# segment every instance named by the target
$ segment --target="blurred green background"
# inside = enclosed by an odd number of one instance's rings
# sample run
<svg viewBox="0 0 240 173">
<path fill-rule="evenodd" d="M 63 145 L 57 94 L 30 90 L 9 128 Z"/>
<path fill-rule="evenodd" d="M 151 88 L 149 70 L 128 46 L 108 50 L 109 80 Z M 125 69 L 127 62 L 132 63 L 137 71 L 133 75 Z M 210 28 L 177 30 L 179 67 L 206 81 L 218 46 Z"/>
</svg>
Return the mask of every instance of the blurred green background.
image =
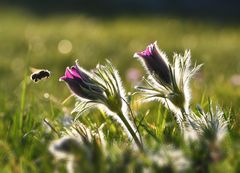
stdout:
<svg viewBox="0 0 240 173">
<path fill-rule="evenodd" d="M 123 79 L 127 86 L 131 85 L 126 79 L 129 68 L 136 68 L 144 74 L 143 70 L 137 61 L 132 58 L 134 52 L 142 50 L 150 43 L 157 40 L 161 49 L 166 52 L 170 60 L 174 52 L 183 53 L 185 49 L 191 49 L 193 62 L 204 63 L 203 68 L 192 84 L 193 86 L 194 104 L 201 98 L 202 93 L 217 99 L 219 103 L 225 106 L 237 108 L 240 102 L 240 81 L 239 77 L 240 69 L 240 56 L 238 51 L 240 43 L 240 27 L 236 16 L 231 16 L 233 12 L 226 15 L 219 10 L 212 11 L 217 13 L 209 13 L 203 14 L 198 11 L 195 13 L 184 14 L 183 11 L 178 12 L 175 7 L 173 13 L 169 10 L 165 13 L 156 9 L 149 12 L 145 11 L 152 7 L 146 7 L 146 10 L 133 8 L 129 5 L 127 9 L 118 7 L 113 8 L 105 7 L 106 9 L 96 9 L 97 1 L 90 1 L 83 6 L 85 1 L 70 1 L 70 5 L 64 1 L 56 5 L 52 2 L 45 1 L 36 4 L 30 1 L 24 1 L 21 3 L 17 1 L 13 1 L 12 5 L 7 0 L 2 6 L 0 13 L 0 57 L 1 61 L 0 66 L 2 82 L 0 86 L 3 94 L 11 95 L 10 99 L 14 98 L 14 92 L 23 79 L 25 73 L 30 74 L 29 67 L 42 68 L 46 68 L 52 71 L 52 78 L 43 84 L 46 91 L 56 94 L 63 90 L 63 98 L 67 92 L 63 84 L 58 83 L 58 79 L 63 73 L 66 66 L 72 65 L 75 59 L 79 59 L 80 65 L 88 69 L 93 68 L 98 62 L 103 63 L 105 58 L 111 60 L 118 68 Z M 110 6 L 107 0 L 102 2 Z M 67 8 L 63 11 L 65 4 L 68 4 Z M 79 6 L 74 8 L 74 2 Z M 108 13 L 107 9 L 112 9 Z M 114 13 L 114 9 L 119 10 Z"/>
<path fill-rule="evenodd" d="M 105 0 L 100 2 L 96 1 L 51 1 L 34 2 L 28 1 L 2 1 L 0 8 L 0 115 L 3 123 L 0 122 L 1 136 L 10 144 L 16 155 L 20 155 L 30 148 L 22 147 L 25 143 L 20 144 L 21 148 L 15 150 L 19 145 L 17 139 L 22 142 L 22 135 L 30 130 L 39 128 L 43 117 L 49 117 L 53 119 L 61 113 L 54 103 L 49 104 L 44 98 L 45 93 L 51 94 L 60 102 L 70 95 L 64 83 L 60 83 L 58 80 L 64 72 L 66 66 L 71 66 L 77 58 L 81 66 L 89 70 L 95 67 L 97 63 L 103 63 L 107 57 L 119 70 L 123 81 L 128 91 L 133 91 L 133 84 L 130 76 L 131 71 L 137 71 L 137 77 L 141 78 L 145 73 L 139 62 L 132 57 L 136 51 L 144 50 L 149 43 L 157 41 L 160 48 L 167 53 L 170 61 L 174 52 L 183 54 L 185 49 L 191 49 L 193 63 L 203 63 L 204 66 L 192 82 L 193 108 L 204 97 L 210 97 L 227 110 L 231 109 L 236 115 L 236 119 L 239 119 L 240 91 L 240 21 L 234 5 L 230 6 L 226 11 L 222 10 L 225 4 L 219 2 L 219 9 L 211 3 L 212 7 L 206 5 L 207 9 L 201 10 L 206 7 L 185 6 L 175 1 L 158 3 L 141 1 L 138 5 L 136 0 L 129 4 L 118 1 L 111 3 Z M 50 70 L 52 74 L 51 78 L 40 82 L 36 84 L 30 81 L 29 77 L 31 73 L 30 67 Z M 19 121 L 14 119 L 19 115 L 31 114 L 31 118 L 26 118 L 28 122 L 26 127 L 22 127 L 21 122 L 18 126 L 13 125 Z M 36 153 L 42 150 L 32 145 L 30 156 L 24 158 L 35 158 Z M 17 128 L 21 126 L 22 132 L 16 138 Z M 72 109 L 74 105 L 70 105 L 68 109 Z M 178 9 L 178 5 L 182 5 L 180 9 Z M 39 142 L 44 146 L 45 142 Z"/>
</svg>

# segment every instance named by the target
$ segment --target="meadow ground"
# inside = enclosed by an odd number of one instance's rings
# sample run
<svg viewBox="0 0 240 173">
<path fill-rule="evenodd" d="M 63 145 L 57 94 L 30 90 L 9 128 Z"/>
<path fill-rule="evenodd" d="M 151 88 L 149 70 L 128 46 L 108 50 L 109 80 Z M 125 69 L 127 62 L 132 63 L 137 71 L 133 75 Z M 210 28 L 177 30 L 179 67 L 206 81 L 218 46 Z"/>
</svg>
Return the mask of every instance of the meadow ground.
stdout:
<svg viewBox="0 0 240 173">
<path fill-rule="evenodd" d="M 219 164 L 213 165 L 212 172 L 237 172 L 240 161 L 239 138 L 240 133 L 239 129 L 240 82 L 235 75 L 240 75 L 240 57 L 239 53 L 240 37 L 240 25 L 221 21 L 165 16 L 124 16 L 100 17 L 83 14 L 71 14 L 39 16 L 19 9 L 0 9 L 0 16 L 0 120 L 0 162 L 1 172 L 53 172 L 54 164 L 48 150 L 48 146 L 51 140 L 58 137 L 54 134 L 46 132 L 46 127 L 43 123 L 44 117 L 54 124 L 58 124 L 65 115 L 63 109 L 71 111 L 74 107 L 74 98 L 70 99 L 63 107 L 60 103 L 71 94 L 64 84 L 58 81 L 59 77 L 63 75 L 66 66 L 71 66 L 77 58 L 81 66 L 87 69 L 93 69 L 97 63 L 104 63 L 104 59 L 109 59 L 118 69 L 128 92 L 134 91 L 133 84 L 128 80 L 127 73 L 132 68 L 139 70 L 141 75 L 145 74 L 144 70 L 134 58 L 133 54 L 137 51 L 145 49 L 146 45 L 156 40 L 161 49 L 165 51 L 171 60 L 173 52 L 184 53 L 184 49 L 191 49 L 193 62 L 204 63 L 203 67 L 192 82 L 192 108 L 198 103 L 204 103 L 208 97 L 223 107 L 225 111 L 231 111 L 231 119 L 230 132 L 225 146 L 227 154 L 226 159 Z M 29 67 L 49 69 L 52 73 L 51 78 L 36 84 L 29 80 L 30 73 Z M 159 105 L 155 103 L 143 105 L 138 111 L 143 114 L 149 109 L 151 110 L 148 117 L 149 124 L 154 123 L 154 116 L 161 116 L 161 112 L 158 111 Z M 95 114 L 90 117 L 91 120 L 82 119 L 87 123 L 93 121 L 99 124 L 104 120 Z M 122 140 L 112 132 L 108 140 Z M 169 140 L 167 135 L 163 135 L 157 134 L 164 140 Z M 56 126 L 59 130 L 64 127 Z"/>
</svg>

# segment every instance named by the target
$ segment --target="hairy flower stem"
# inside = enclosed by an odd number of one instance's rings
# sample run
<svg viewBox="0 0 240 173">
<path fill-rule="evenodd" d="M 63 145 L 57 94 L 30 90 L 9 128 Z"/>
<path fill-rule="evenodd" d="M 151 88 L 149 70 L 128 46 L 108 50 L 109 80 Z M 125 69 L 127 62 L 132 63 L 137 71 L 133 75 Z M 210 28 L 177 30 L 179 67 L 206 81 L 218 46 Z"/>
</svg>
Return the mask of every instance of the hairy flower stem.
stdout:
<svg viewBox="0 0 240 173">
<path fill-rule="evenodd" d="M 188 120 L 187 115 L 187 114 L 184 108 L 181 108 L 182 118 L 183 116 L 183 121 L 184 121 Z"/>
<path fill-rule="evenodd" d="M 125 117 L 121 111 L 120 110 L 117 114 L 123 122 L 129 132 L 133 138 L 133 139 L 137 145 L 140 151 L 144 152 L 143 146 L 136 134 L 135 132 Z"/>
</svg>

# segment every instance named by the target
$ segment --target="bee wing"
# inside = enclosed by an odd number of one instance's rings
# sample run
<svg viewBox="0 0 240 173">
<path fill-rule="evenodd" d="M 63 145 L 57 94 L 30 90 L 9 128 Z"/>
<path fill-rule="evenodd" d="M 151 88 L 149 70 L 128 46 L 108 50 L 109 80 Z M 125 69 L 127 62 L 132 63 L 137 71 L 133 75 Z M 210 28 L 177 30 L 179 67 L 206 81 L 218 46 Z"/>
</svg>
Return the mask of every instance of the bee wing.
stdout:
<svg viewBox="0 0 240 173">
<path fill-rule="evenodd" d="M 30 71 L 33 73 L 34 73 L 44 70 L 42 69 L 38 69 L 33 67 L 29 67 Z"/>
</svg>

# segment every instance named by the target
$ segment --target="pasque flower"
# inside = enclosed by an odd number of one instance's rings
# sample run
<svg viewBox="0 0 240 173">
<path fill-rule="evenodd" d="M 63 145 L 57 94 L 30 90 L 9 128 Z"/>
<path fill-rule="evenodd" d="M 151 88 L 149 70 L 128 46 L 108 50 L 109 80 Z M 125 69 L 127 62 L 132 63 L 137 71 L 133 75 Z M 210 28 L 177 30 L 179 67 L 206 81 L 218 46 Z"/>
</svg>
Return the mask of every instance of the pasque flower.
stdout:
<svg viewBox="0 0 240 173">
<path fill-rule="evenodd" d="M 127 133 L 129 137 L 133 138 L 136 143 L 141 150 L 142 146 L 139 135 L 133 124 L 130 120 L 128 114 L 129 116 L 129 107 L 121 81 L 117 71 L 113 65 L 108 61 L 106 65 L 97 65 L 96 69 L 94 69 L 91 73 L 85 70 L 79 66 L 77 62 L 72 68 L 67 67 L 64 76 L 60 78 L 60 81 L 65 81 L 73 94 L 80 100 L 73 111 L 78 113 L 76 119 L 80 116 L 82 112 L 93 106 L 100 106 L 104 108 L 108 114 L 113 116 L 123 127 Z"/>
<path fill-rule="evenodd" d="M 165 84 L 169 84 L 171 83 L 170 74 L 168 63 L 168 61 L 163 53 L 159 50 L 157 45 L 156 42 L 154 43 L 149 45 L 144 51 L 135 53 L 134 56 L 134 57 L 138 57 L 142 59 L 146 68 L 148 72 L 152 75 L 160 82 L 164 82 Z"/>
<path fill-rule="evenodd" d="M 152 43 L 144 51 L 135 53 L 133 57 L 140 59 L 147 72 L 148 77 L 145 81 L 147 86 L 138 86 L 137 88 L 140 93 L 145 96 L 145 100 L 159 100 L 167 107 L 174 112 L 178 121 L 181 121 L 186 118 L 185 115 L 189 112 L 190 96 L 189 81 L 194 74 L 198 71 L 201 65 L 191 68 L 191 60 L 190 51 L 187 50 L 183 56 L 179 54 L 174 54 L 173 60 L 173 64 L 169 64 L 167 57 L 158 47 L 156 42 Z"/>
<path fill-rule="evenodd" d="M 113 112 L 117 112 L 121 111 L 122 107 L 122 100 L 126 97 L 123 89 L 118 75 L 112 65 L 111 65 L 109 61 L 107 66 L 97 65 L 97 68 L 92 71 L 92 73 L 89 72 L 80 67 L 76 60 L 76 64 L 70 68 L 67 66 L 64 76 L 60 78 L 60 81 L 65 81 L 68 86 L 73 94 L 83 103 L 98 104 L 102 104 L 106 106 L 109 110 Z"/>
<path fill-rule="evenodd" d="M 65 75 L 59 79 L 61 80 L 59 81 L 65 81 L 73 93 L 81 98 L 91 100 L 97 101 L 101 98 L 104 97 L 103 94 L 103 89 L 97 85 L 95 84 L 97 84 L 88 72 L 81 68 L 77 63 L 77 61 L 76 60 L 76 64 L 70 68 L 68 67 L 66 68 Z"/>
</svg>

